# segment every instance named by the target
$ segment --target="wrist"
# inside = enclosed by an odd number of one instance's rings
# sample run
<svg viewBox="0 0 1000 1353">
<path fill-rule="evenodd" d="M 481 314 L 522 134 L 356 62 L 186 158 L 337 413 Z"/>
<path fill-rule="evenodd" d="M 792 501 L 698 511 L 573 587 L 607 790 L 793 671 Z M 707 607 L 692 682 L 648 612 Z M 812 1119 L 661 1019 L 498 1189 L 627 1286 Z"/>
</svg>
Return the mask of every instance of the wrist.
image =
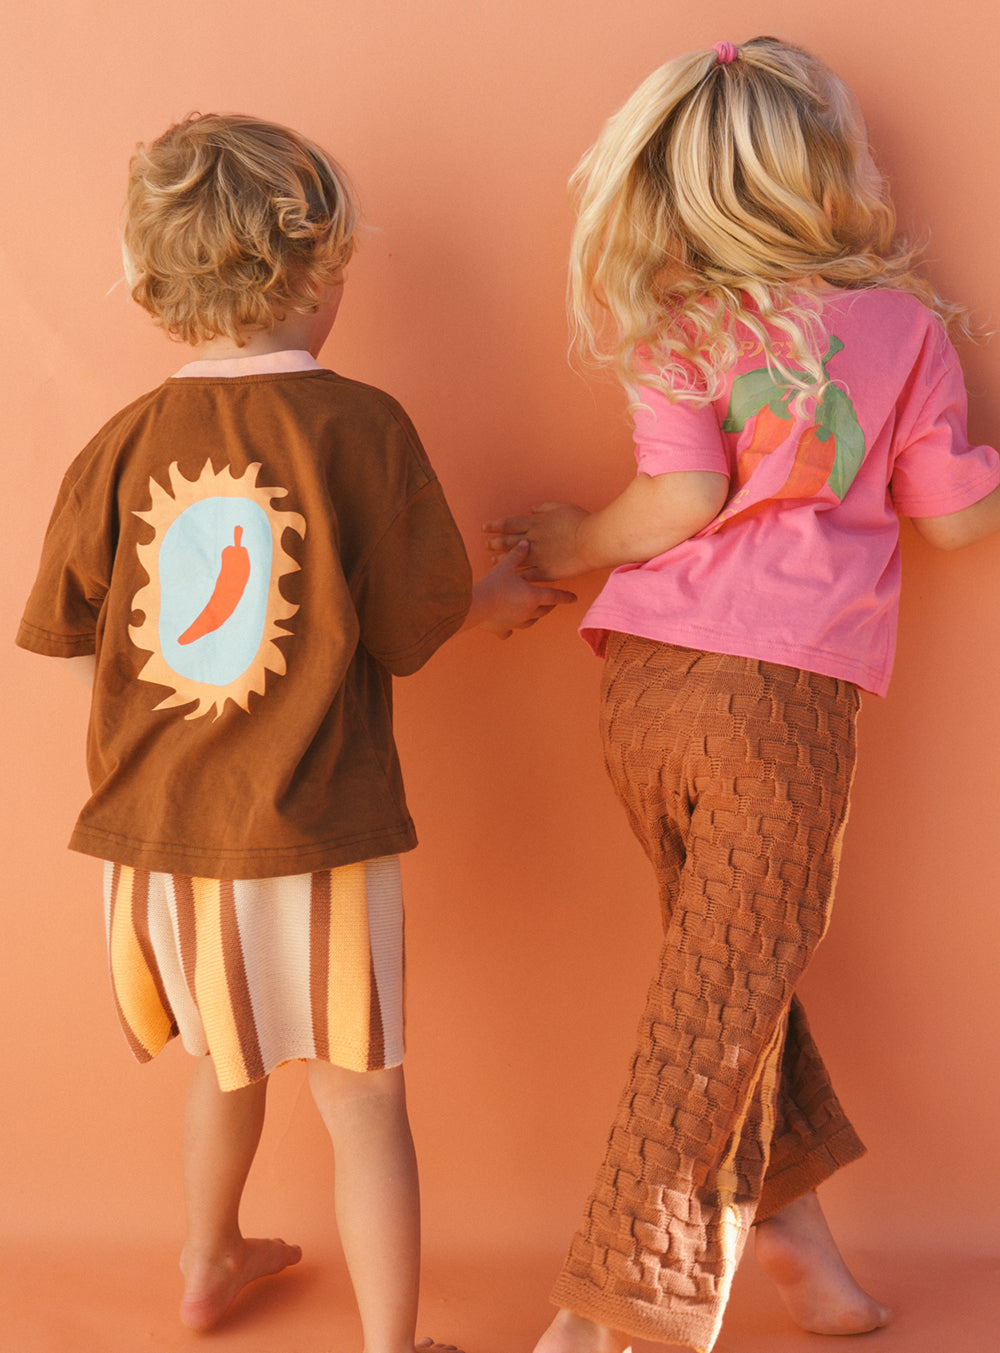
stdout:
<svg viewBox="0 0 1000 1353">
<path fill-rule="evenodd" d="M 599 552 L 595 547 L 594 514 L 583 511 L 574 526 L 572 541 L 572 553 L 582 572 L 587 572 L 601 567 L 601 562 L 598 556 Z"/>
</svg>

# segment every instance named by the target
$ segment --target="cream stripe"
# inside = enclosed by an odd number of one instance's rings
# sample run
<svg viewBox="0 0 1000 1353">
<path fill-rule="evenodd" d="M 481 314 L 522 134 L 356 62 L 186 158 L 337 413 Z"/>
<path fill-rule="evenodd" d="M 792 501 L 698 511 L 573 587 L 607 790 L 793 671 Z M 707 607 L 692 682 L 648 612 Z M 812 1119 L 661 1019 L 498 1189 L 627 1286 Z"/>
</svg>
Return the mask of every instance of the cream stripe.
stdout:
<svg viewBox="0 0 1000 1353">
<path fill-rule="evenodd" d="M 275 888 L 275 882 L 242 881 L 236 885 L 236 914 L 261 1057 L 266 1068 L 276 1066 L 283 1060 L 316 1057 L 310 996 L 310 940 L 311 874 L 284 877 Z"/>
<path fill-rule="evenodd" d="M 351 1069 L 367 1070 L 369 1041 L 369 1017 L 371 997 L 371 961 L 367 909 L 366 869 L 364 862 L 341 867 L 331 872 L 331 909 L 329 999 L 328 1008 L 330 1060 Z"/>
<path fill-rule="evenodd" d="M 208 1042 L 221 1085 L 245 1083 L 246 1073 L 238 1032 L 230 1001 L 224 958 L 221 923 L 221 891 L 219 881 L 193 877 L 197 947 L 195 977 L 195 988 Z"/>
<path fill-rule="evenodd" d="M 399 856 L 391 856 L 367 862 L 368 918 L 376 984 L 383 1023 L 384 1059 L 386 1067 L 400 1065 L 404 1056 L 403 998 L 404 968 L 404 937 L 401 874 Z"/>
<path fill-rule="evenodd" d="M 135 872 L 131 867 L 121 866 L 118 891 L 112 916 L 109 944 L 112 972 L 129 976 L 128 984 L 116 985 L 116 992 L 122 1012 L 137 1041 L 153 1056 L 164 1046 L 171 1034 L 171 1021 L 161 1002 L 154 978 L 144 957 L 135 932 L 133 913 L 135 898 Z"/>
</svg>

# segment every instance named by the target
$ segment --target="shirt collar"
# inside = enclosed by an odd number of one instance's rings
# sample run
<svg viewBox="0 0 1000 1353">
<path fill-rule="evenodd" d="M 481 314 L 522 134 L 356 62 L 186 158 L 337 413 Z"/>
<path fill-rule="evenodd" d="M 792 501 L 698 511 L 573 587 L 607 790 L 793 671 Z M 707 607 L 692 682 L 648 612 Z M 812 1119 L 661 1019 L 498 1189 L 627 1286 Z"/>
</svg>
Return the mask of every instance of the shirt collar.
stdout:
<svg viewBox="0 0 1000 1353">
<path fill-rule="evenodd" d="M 211 359 L 199 359 L 187 364 L 174 374 L 174 378 L 224 378 L 321 370 L 320 364 L 305 350 L 282 350 L 252 356 Z"/>
</svg>

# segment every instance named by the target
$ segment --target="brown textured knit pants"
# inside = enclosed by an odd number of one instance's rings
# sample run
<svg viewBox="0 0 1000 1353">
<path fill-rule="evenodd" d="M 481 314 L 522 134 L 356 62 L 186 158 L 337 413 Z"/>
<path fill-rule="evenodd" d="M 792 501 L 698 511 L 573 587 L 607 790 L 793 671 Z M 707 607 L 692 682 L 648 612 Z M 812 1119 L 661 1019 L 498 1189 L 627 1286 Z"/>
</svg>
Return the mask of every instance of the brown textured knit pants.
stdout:
<svg viewBox="0 0 1000 1353">
<path fill-rule="evenodd" d="M 769 663 L 681 649 L 632 636 L 611 635 L 603 679 L 602 728 L 609 773 L 656 873 L 665 932 L 660 967 L 649 991 L 634 1060 L 594 1191 L 552 1296 L 558 1305 L 634 1337 L 709 1351 L 717 1337 L 730 1286 L 749 1228 L 863 1153 L 863 1147 L 839 1105 L 793 989 L 828 926 L 853 773 L 858 692 L 850 683 Z"/>
</svg>

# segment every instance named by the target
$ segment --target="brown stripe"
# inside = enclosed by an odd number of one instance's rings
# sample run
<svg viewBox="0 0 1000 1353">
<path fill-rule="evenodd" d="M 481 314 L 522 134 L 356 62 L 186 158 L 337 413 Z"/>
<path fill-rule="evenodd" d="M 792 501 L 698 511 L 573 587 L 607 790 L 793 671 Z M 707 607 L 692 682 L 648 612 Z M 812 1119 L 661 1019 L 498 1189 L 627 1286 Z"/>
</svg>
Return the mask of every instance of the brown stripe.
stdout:
<svg viewBox="0 0 1000 1353">
<path fill-rule="evenodd" d="M 375 970 L 373 958 L 370 958 L 370 995 L 368 1043 L 368 1070 L 379 1070 L 385 1067 L 385 1049 L 384 1030 Z M 371 940 L 369 940 L 369 949 L 371 952 Z"/>
<path fill-rule="evenodd" d="M 132 911 L 133 929 L 139 948 L 153 981 L 159 1002 L 171 1023 L 171 1037 L 177 1036 L 179 1030 L 162 979 L 149 928 L 150 872 L 145 870 L 135 870 Z"/>
<path fill-rule="evenodd" d="M 226 981 L 248 1082 L 260 1080 L 266 1074 L 257 1034 L 246 971 L 243 959 L 235 903 L 235 888 L 232 880 L 223 880 L 220 884 L 220 921 Z"/>
<path fill-rule="evenodd" d="M 313 872 L 311 879 L 310 922 L 310 994 L 315 1055 L 318 1060 L 329 1060 L 329 997 L 328 988 L 330 972 L 331 883 L 329 871 Z"/>
<path fill-rule="evenodd" d="M 190 876 L 174 875 L 173 880 L 176 903 L 180 956 L 183 973 L 191 996 L 197 1007 L 196 973 L 197 957 L 197 933 L 193 884 Z"/>
</svg>

